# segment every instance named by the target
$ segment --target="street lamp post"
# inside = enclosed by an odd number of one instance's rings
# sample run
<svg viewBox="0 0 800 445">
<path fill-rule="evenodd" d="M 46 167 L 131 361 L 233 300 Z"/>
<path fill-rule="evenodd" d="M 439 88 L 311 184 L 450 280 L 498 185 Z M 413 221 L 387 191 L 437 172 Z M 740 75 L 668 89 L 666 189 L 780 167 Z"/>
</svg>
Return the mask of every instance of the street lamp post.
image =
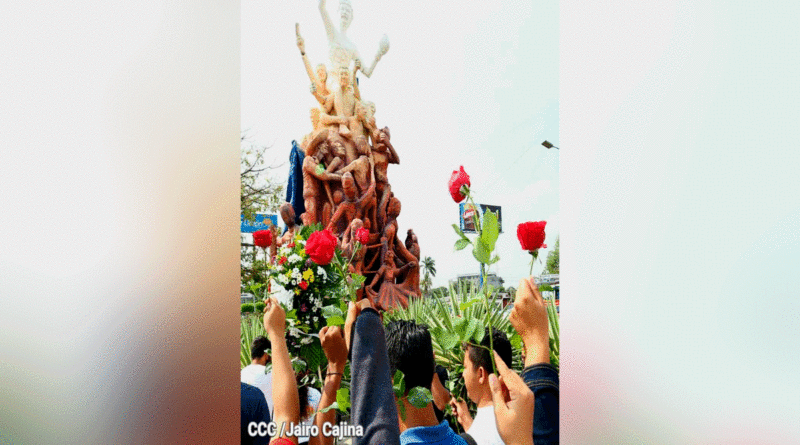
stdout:
<svg viewBox="0 0 800 445">
<path fill-rule="evenodd" d="M 548 141 L 546 140 L 541 144 L 548 149 L 553 148 L 559 149 L 559 147 L 555 146 Z"/>
</svg>

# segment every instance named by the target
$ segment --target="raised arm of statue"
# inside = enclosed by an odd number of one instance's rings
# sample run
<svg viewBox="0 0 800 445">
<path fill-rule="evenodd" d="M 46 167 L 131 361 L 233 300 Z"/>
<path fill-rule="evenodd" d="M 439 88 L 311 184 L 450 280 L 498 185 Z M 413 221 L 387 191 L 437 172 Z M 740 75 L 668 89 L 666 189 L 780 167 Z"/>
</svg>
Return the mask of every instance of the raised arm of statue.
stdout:
<svg viewBox="0 0 800 445">
<path fill-rule="evenodd" d="M 326 4 L 325 0 L 319 0 L 319 4 L 318 4 L 320 12 L 326 31 L 329 41 L 336 40 L 336 30 L 327 12 L 326 8 Z"/>
<path fill-rule="evenodd" d="M 361 70 L 368 79 L 371 75 L 377 64 L 380 59 L 388 52 L 389 48 L 389 43 L 388 36 L 384 35 L 379 44 L 379 49 L 370 67 Z"/>
</svg>

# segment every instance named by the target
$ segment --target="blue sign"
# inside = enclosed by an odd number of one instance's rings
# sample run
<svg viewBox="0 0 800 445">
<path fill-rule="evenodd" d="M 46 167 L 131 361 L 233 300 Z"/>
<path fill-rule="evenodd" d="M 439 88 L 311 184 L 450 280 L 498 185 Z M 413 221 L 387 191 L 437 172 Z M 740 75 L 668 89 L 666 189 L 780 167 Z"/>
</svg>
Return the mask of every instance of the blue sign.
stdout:
<svg viewBox="0 0 800 445">
<path fill-rule="evenodd" d="M 272 226 L 278 224 L 278 216 L 275 214 L 256 214 L 256 221 L 245 221 L 242 214 L 241 219 L 241 233 L 252 233 L 256 231 L 269 229 Z"/>
</svg>

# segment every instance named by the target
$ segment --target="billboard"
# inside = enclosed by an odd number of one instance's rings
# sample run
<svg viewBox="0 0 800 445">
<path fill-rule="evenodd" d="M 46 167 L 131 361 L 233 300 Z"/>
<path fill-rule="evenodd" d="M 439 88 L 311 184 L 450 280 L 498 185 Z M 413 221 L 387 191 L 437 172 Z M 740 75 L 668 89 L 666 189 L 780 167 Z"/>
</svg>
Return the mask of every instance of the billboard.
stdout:
<svg viewBox="0 0 800 445">
<path fill-rule="evenodd" d="M 473 217 L 475 210 L 472 205 L 464 202 L 459 204 L 459 218 L 461 230 L 465 233 L 478 233 L 475 229 Z M 502 233 L 502 215 L 500 206 L 481 204 L 477 204 L 483 214 L 488 210 L 497 214 L 498 218 L 499 232 Z"/>
<path fill-rule="evenodd" d="M 259 230 L 264 230 L 268 229 L 272 226 L 278 224 L 278 216 L 275 214 L 265 214 L 257 213 L 254 221 L 245 221 L 242 214 L 241 219 L 241 233 L 252 233 Z"/>
</svg>

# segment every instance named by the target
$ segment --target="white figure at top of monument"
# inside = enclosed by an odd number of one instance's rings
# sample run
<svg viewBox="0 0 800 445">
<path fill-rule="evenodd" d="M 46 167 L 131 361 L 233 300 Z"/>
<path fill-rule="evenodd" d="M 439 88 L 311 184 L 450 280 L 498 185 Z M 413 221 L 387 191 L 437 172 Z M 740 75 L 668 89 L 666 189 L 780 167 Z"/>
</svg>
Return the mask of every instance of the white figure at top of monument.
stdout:
<svg viewBox="0 0 800 445">
<path fill-rule="evenodd" d="M 333 72 L 339 72 L 340 68 L 345 67 L 350 68 L 351 61 L 358 60 L 363 67 L 364 65 L 361 60 L 356 47 L 345 34 L 353 18 L 352 6 L 350 0 L 339 0 L 339 12 L 341 19 L 340 26 L 338 30 L 334 26 L 326 10 L 326 0 L 318 0 L 321 14 L 328 38 L 329 44 L 331 68 Z M 378 52 L 372 64 L 367 68 L 361 70 L 366 77 L 370 77 L 379 59 L 388 52 L 389 46 L 388 36 L 384 35 L 380 42 Z"/>
</svg>

